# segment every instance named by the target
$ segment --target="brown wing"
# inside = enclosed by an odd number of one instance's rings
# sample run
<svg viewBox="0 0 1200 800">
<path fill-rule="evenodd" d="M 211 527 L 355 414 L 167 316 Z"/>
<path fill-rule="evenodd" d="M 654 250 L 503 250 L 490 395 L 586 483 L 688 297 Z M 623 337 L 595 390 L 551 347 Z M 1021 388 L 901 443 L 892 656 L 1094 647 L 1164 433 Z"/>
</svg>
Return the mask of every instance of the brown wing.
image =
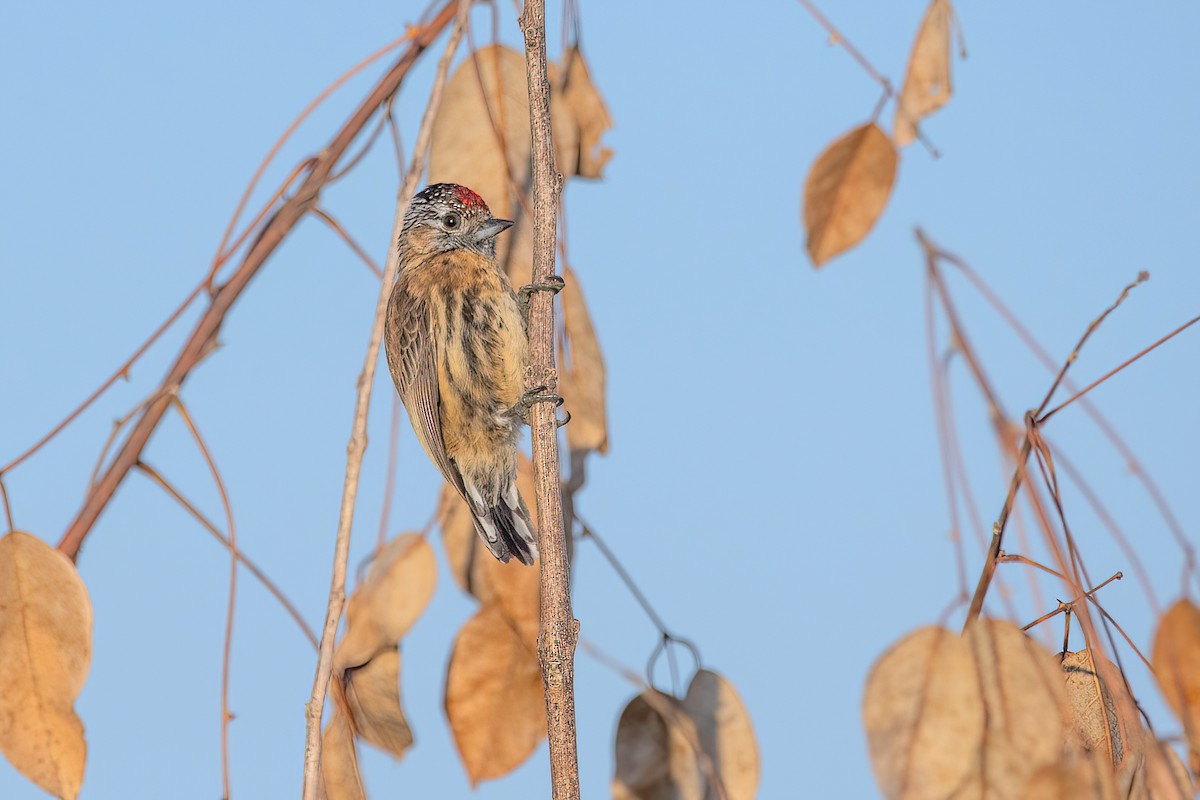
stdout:
<svg viewBox="0 0 1200 800">
<path fill-rule="evenodd" d="M 440 420 L 440 401 L 436 367 L 436 354 L 429 336 L 428 314 L 424 303 L 407 291 L 402 277 L 393 289 L 390 297 L 384 335 L 385 350 L 390 372 L 417 436 L 428 455 L 449 483 L 462 495 L 466 495 L 462 477 L 445 452 Z"/>
</svg>

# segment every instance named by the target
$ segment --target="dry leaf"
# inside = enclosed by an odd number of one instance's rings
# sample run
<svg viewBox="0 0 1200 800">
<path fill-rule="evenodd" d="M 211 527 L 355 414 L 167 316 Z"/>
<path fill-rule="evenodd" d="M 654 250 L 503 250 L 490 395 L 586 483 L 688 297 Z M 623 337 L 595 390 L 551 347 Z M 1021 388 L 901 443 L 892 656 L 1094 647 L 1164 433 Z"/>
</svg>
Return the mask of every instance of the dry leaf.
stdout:
<svg viewBox="0 0 1200 800">
<path fill-rule="evenodd" d="M 91 657 L 92 611 L 86 589 L 73 564 L 61 553 L 30 534 L 14 531 L 0 538 L 0 749 L 16 769 L 42 788 L 58 797 L 75 798 L 80 790 L 86 761 L 86 745 L 83 726 L 72 706 L 87 677 Z"/>
<path fill-rule="evenodd" d="M 1063 744 L 1069 718 L 1066 697 L 1061 674 L 1043 649 L 1013 624 L 999 620 L 977 620 L 967 631 L 965 638 L 971 648 L 986 710 L 984 740 L 980 769 L 961 796 L 1020 800 L 1025 785 L 1037 769 L 1057 763 L 1063 755 Z"/>
<path fill-rule="evenodd" d="M 855 245 L 870 231 L 886 204 L 895 175 L 898 155 L 894 145 L 875 123 L 867 123 L 847 133 L 830 145 L 815 161 L 806 180 L 804 190 L 804 224 L 807 236 L 807 250 L 815 266 L 821 266 L 833 257 Z"/>
<path fill-rule="evenodd" d="M 1158 757 L 1147 757 L 1145 773 L 1146 794 L 1147 800 L 1191 800 L 1197 796 L 1197 787 L 1176 750 L 1168 742 L 1156 741 L 1148 737 L 1153 748 L 1152 753 Z"/>
<path fill-rule="evenodd" d="M 950 0 L 932 0 L 925 14 L 915 40 L 903 87 L 899 96 L 894 131 L 897 145 L 905 146 L 916 139 L 916 123 L 946 104 L 951 97 L 951 24 L 954 12 Z"/>
<path fill-rule="evenodd" d="M 601 96 L 592 81 L 581 51 L 577 45 L 568 49 L 563 58 L 566 69 L 564 84 L 561 90 L 561 97 L 570 110 L 578 132 L 578 150 L 576 174 L 586 178 L 600 178 L 605 165 L 614 152 L 601 146 L 602 135 L 612 127 L 612 121 Z M 564 168 L 560 163 L 559 170 Z"/>
<path fill-rule="evenodd" d="M 683 702 L 650 688 L 629 702 L 619 720 L 616 742 L 616 765 L 612 788 L 615 800 L 658 800 L 694 798 L 698 800 L 751 800 L 756 794 L 760 771 L 759 755 L 749 716 L 732 685 L 713 671 L 699 670 L 692 680 Z"/>
<path fill-rule="evenodd" d="M 1067 694 L 1073 714 L 1075 729 L 1085 750 L 1103 753 L 1114 767 L 1121 764 L 1125 756 L 1125 742 L 1127 738 L 1118 713 L 1114 699 L 1105 682 L 1097 672 L 1090 650 L 1064 653 L 1057 656 L 1064 674 Z"/>
<path fill-rule="evenodd" d="M 519 636 L 498 607 L 485 604 L 459 631 L 450 660 L 445 691 L 445 706 L 452 734 L 472 785 L 506 775 L 526 760 L 547 733 L 541 674 L 536 655 Z"/>
<path fill-rule="evenodd" d="M 423 611 L 432 595 L 436 580 L 436 560 L 432 549 L 423 536 L 417 533 L 404 533 L 389 542 L 374 561 L 366 578 L 349 599 L 346 606 L 347 629 L 334 654 L 334 669 L 339 672 L 365 664 L 377 654 L 394 648 Z"/>
<path fill-rule="evenodd" d="M 913 800 L 950 797 L 952 792 L 978 770 L 979 754 L 983 740 L 984 708 L 970 649 L 963 639 L 942 628 L 928 627 L 913 632 L 896 644 L 875 663 L 868 677 L 863 703 L 863 713 L 872 767 L 885 798 Z"/>
<path fill-rule="evenodd" d="M 570 450 L 593 450 L 603 453 L 607 452 L 608 444 L 605 396 L 606 375 L 604 361 L 578 278 L 570 268 L 564 268 L 565 285 L 562 294 L 562 306 L 565 340 L 569 346 L 568 358 L 560 358 L 561 364 L 559 390 L 565 400 L 565 408 L 571 415 L 571 423 L 565 427 Z"/>
<path fill-rule="evenodd" d="M 347 670 L 342 677 L 344 695 L 355 733 L 365 741 L 399 759 L 412 744 L 414 740 L 401 706 L 399 692 L 400 653 L 396 648 L 377 654 L 365 665 Z"/>
<path fill-rule="evenodd" d="M 941 628 L 923 628 L 904 638 L 875 664 L 868 679 L 863 708 L 872 765 L 885 797 L 906 799 L 945 798 L 984 800 L 1017 800 L 1037 769 L 1056 764 L 1062 755 L 1067 712 L 1061 675 L 1040 647 L 1009 622 L 979 619 L 961 639 Z"/>
<path fill-rule="evenodd" d="M 615 771 L 612 786 L 613 800 L 705 800 L 705 784 L 694 743 L 699 739 L 693 723 L 674 698 L 651 689 L 633 698 L 624 709 L 618 723 L 615 747 Z"/>
<path fill-rule="evenodd" d="M 497 239 L 497 257 L 515 287 L 529 282 L 532 269 L 532 229 L 519 194 L 529 183 L 531 139 L 524 54 L 495 44 L 477 50 L 459 66 L 447 84 L 433 129 L 429 165 L 429 182 L 453 182 L 469 186 L 484 198 L 495 216 L 516 220 L 515 228 Z M 591 85 L 581 59 L 575 58 L 567 86 L 575 85 L 571 92 L 553 93 L 551 107 L 557 170 L 568 177 L 578 174 L 581 162 L 589 170 L 588 177 L 597 177 L 606 157 L 593 155 L 598 143 L 598 125 L 603 107 Z M 558 69 L 550 65 L 549 75 L 551 86 L 559 86 Z M 581 140 L 581 125 L 585 126 L 588 138 Z"/>
<path fill-rule="evenodd" d="M 711 671 L 701 669 L 693 677 L 682 705 L 684 710 L 695 723 L 701 746 L 710 759 L 723 786 L 725 800 L 753 800 L 756 794 L 760 773 L 760 762 L 758 749 L 749 715 L 733 686 L 721 676 Z M 719 796 L 711 787 L 705 797 L 714 800 Z"/>
<path fill-rule="evenodd" d="M 355 744 L 350 724 L 346 716 L 336 706 L 333 715 L 323 734 L 320 766 L 321 771 L 320 800 L 367 800 L 358 765 Z"/>
<path fill-rule="evenodd" d="M 1022 800 L 1118 800 L 1128 797 L 1118 791 L 1111 769 L 1106 757 L 1094 752 L 1089 752 L 1071 760 L 1043 767 L 1035 772 L 1025 787 L 1021 795 Z"/>
<path fill-rule="evenodd" d="M 1161 619 L 1155 636 L 1152 654 L 1156 680 L 1167 702 L 1182 723 L 1190 746 L 1193 769 L 1200 769 L 1200 610 L 1187 599 L 1181 599 L 1174 604 Z"/>
<path fill-rule="evenodd" d="M 522 639 L 530 650 L 535 650 L 540 618 L 538 565 L 527 567 L 514 561 L 504 564 L 496 560 L 479 540 L 466 504 L 448 485 L 443 485 L 437 516 L 452 575 L 461 588 L 475 597 L 484 605 L 497 605 L 510 623 L 518 629 Z M 535 528 L 538 522 L 531 461 L 519 453 L 516 485 L 528 505 Z"/>
</svg>

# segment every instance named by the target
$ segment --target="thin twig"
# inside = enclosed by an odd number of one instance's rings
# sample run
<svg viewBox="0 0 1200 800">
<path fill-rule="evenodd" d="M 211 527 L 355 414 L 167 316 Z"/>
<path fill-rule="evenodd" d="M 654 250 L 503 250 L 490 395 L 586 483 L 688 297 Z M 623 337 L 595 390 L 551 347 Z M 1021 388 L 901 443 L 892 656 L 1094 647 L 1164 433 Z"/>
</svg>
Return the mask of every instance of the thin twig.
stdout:
<svg viewBox="0 0 1200 800">
<path fill-rule="evenodd" d="M 315 166 L 317 160 L 311 156 L 300 161 L 261 207 L 256 215 L 245 227 L 224 253 L 218 253 L 214 260 L 206 277 L 205 286 L 211 293 L 212 284 L 218 272 L 235 252 L 257 231 L 261 232 L 258 226 L 271 215 L 278 202 L 286 197 L 293 182 Z"/>
<path fill-rule="evenodd" d="M 374 127 L 368 135 L 367 139 L 357 153 L 348 159 L 345 165 L 332 174 L 329 179 L 330 184 L 339 180 L 355 168 L 370 151 L 380 136 L 387 121 L 391 106 L 389 102 L 384 109 Z"/>
<path fill-rule="evenodd" d="M 223 800 L 228 800 L 231 796 L 229 761 L 229 723 L 232 719 L 229 706 L 230 669 L 235 608 L 236 604 L 238 555 L 237 538 L 231 504 L 224 482 L 208 447 L 186 407 L 176 394 L 171 399 L 202 455 L 214 480 L 226 518 L 230 556 L 230 574 L 228 587 L 228 599 L 221 673 L 221 747 Z"/>
<path fill-rule="evenodd" d="M 679 673 L 673 646 L 679 644 L 689 651 L 698 670 L 702 663 L 698 648 L 692 641 L 672 634 L 639 587 L 608 545 L 583 518 L 576 515 L 575 519 L 579 522 L 582 538 L 590 539 L 596 546 L 641 607 L 660 634 L 660 639 L 648 661 L 647 668 L 647 682 L 653 685 L 654 666 L 660 653 L 666 652 L 671 677 L 672 693 L 678 696 L 681 691 Z M 572 452 L 572 462 L 574 465 L 576 452 Z"/>
<path fill-rule="evenodd" d="M 1069 612 L 1072 606 L 1084 598 L 1085 594 L 1088 598 L 1112 582 L 1123 578 L 1123 573 L 1119 571 L 1099 585 L 1090 590 L 1083 595 L 1078 596 L 1072 600 L 1067 602 L 1059 601 L 1058 607 L 1054 610 L 1045 614 L 1022 627 L 1022 631 L 1027 631 L 1039 624 L 1048 620 L 1061 613 Z"/>
<path fill-rule="evenodd" d="M 87 482 L 87 492 L 89 493 L 93 490 L 110 450 L 120 433 L 128 422 L 164 391 L 169 390 L 164 387 L 159 387 L 148 397 L 139 403 L 124 416 L 115 421 L 111 430 L 98 456 L 95 464 Z"/>
<path fill-rule="evenodd" d="M 1042 415 L 1039 420 L 1039 424 L 1043 423 L 1055 414 L 1080 398 L 1113 376 L 1180 333 L 1200 321 L 1199 315 L 1174 330 L 1139 352 L 1074 394 L 1062 403 Z"/>
<path fill-rule="evenodd" d="M 1069 458 L 1064 455 L 1061 448 L 1057 448 L 1057 458 L 1067 475 L 1079 490 L 1101 522 L 1108 530 L 1132 568 L 1146 595 L 1152 611 L 1157 618 L 1161 607 L 1149 575 L 1139 555 L 1101 500 Z"/>
<path fill-rule="evenodd" d="M 3 503 L 7 527 L 8 531 L 14 531 L 15 527 L 9 496 L 3 478 L 3 473 L 0 473 L 0 499 Z"/>
<path fill-rule="evenodd" d="M 133 354 L 78 406 L 53 428 L 25 451 L 0 469 L 0 476 L 13 469 L 36 452 L 72 422 L 120 378 L 127 377 L 131 367 L 183 313 L 187 308 L 202 292 L 205 284 L 200 282 L 158 328 L 137 348 Z"/>
<path fill-rule="evenodd" d="M 341 224 L 326 211 L 318 207 L 314 207 L 309 211 L 327 224 L 342 240 L 346 244 L 354 251 L 372 273 L 380 280 L 383 276 L 382 270 L 354 238 L 349 235 Z"/>
<path fill-rule="evenodd" d="M 393 111 L 395 99 L 395 94 L 386 105 L 387 121 L 392 140 L 396 163 L 400 181 L 403 181 L 406 164 L 406 159 L 404 158 L 402 136 L 395 119 Z"/>
<path fill-rule="evenodd" d="M 1078 400 L 1082 408 L 1125 461 L 1128 468 L 1143 486 L 1185 556 L 1185 577 L 1190 574 L 1196 576 L 1200 586 L 1200 571 L 1196 570 L 1196 558 L 1195 551 L 1161 490 L 1129 446 L 1110 422 L 1085 396 Z M 1055 372 L 1060 366 L 1012 311 L 965 260 L 951 252 L 941 250 L 940 255 L 944 261 L 957 269 L 1012 329 L 1048 371 Z M 1062 383 L 1071 391 L 1077 391 L 1069 378 Z"/>
<path fill-rule="evenodd" d="M 196 521 L 225 547 L 233 552 L 228 539 L 194 504 L 189 501 L 156 469 L 144 460 L 140 460 L 134 468 L 150 479 L 187 511 Z M 247 569 L 281 605 L 298 626 L 315 650 L 318 645 L 317 637 L 299 611 L 283 592 L 254 561 L 238 549 L 235 556 Z"/>
<path fill-rule="evenodd" d="M 408 53 L 419 52 L 428 46 L 428 41 L 421 41 L 433 29 L 439 33 L 445 22 L 437 25 L 441 15 L 422 28 L 412 27 L 402 36 L 384 45 L 337 78 L 311 101 L 289 125 L 269 150 L 256 170 L 238 203 L 218 246 L 209 275 L 209 281 L 236 249 L 239 244 L 228 245 L 240 217 L 251 195 L 268 167 L 285 144 L 308 116 L 339 88 L 370 65 L 406 42 L 411 42 Z M 370 114 L 359 121 L 355 134 L 368 122 L 370 117 L 379 106 L 377 102 L 369 104 Z M 348 140 L 338 151 L 333 160 L 337 160 L 349 144 Z M 242 234 L 242 240 L 256 223 L 252 222 Z M 333 162 L 325 170 L 325 177 L 332 173 Z M 394 67 L 384 82 L 396 71 Z"/>
<path fill-rule="evenodd" d="M 570 575 L 561 493 L 561 469 L 558 448 L 556 405 L 552 402 L 538 402 L 529 410 L 537 510 L 540 523 L 540 629 L 537 648 L 545 690 L 552 800 L 577 800 L 580 796 L 574 690 L 574 656 L 579 624 L 573 615 L 570 594 Z M 526 0 L 519 21 L 524 37 L 531 135 L 534 238 L 532 284 L 544 284 L 555 271 L 556 217 L 564 177 L 556 170 L 549 101 L 550 88 L 546 50 L 545 0 Z M 528 386 L 556 387 L 553 294 L 544 291 L 535 293 L 530 302 L 528 330 L 529 348 Z"/>
<path fill-rule="evenodd" d="M 307 706 L 303 791 L 303 800 L 317 800 L 321 749 L 321 720 L 332 669 L 332 659 L 337 630 L 345 602 L 345 586 L 351 532 L 363 457 L 367 443 L 366 431 L 375 371 L 378 361 L 388 300 L 398 269 L 399 250 L 389 245 L 364 363 L 357 382 L 357 391 L 351 435 L 347 447 L 347 461 L 336 536 L 329 598 L 311 696 Z M 397 240 L 411 198 L 424 171 L 426 156 L 432 136 L 432 124 L 440 104 L 451 61 L 461 39 L 471 0 L 458 0 L 447 8 L 457 10 L 446 47 L 438 62 L 436 74 L 414 148 L 411 165 L 399 194 L 390 242 Z"/>
<path fill-rule="evenodd" d="M 928 278 L 936 289 L 955 341 L 988 403 L 992 424 L 1003 446 L 1011 447 L 1007 434 L 1009 423 L 998 396 L 982 368 L 970 344 L 938 267 L 941 251 L 918 227 L 915 234 L 925 253 Z M 1018 453 L 1014 453 L 1017 469 L 1010 482 L 1008 493 L 996 522 L 980 576 L 964 624 L 964 631 L 982 611 L 983 603 L 995 571 L 995 558 L 1001 549 L 1004 531 L 1021 483 L 1025 463 L 1030 451 L 1030 439 L 1026 436 Z"/>
<path fill-rule="evenodd" d="M 333 168 L 379 106 L 394 93 L 418 57 L 448 23 L 453 14 L 454 3 L 448 3 L 428 25 L 416 31 L 407 50 L 375 86 L 316 159 L 300 187 L 279 209 L 264 228 L 238 268 L 222 286 L 212 288 L 211 303 L 201 317 L 160 385 L 164 387 L 181 386 L 214 341 L 226 315 L 257 272 L 315 201 Z M 136 463 L 169 404 L 162 396 L 145 409 L 110 466 L 69 527 L 57 547 L 73 559 L 81 544 L 129 471 Z"/>
<path fill-rule="evenodd" d="M 829 35 L 831 43 L 841 46 L 868 75 L 883 88 L 886 98 L 897 99 L 897 107 L 902 115 L 912 123 L 918 139 L 934 158 L 940 158 L 940 152 L 924 135 L 919 124 L 920 120 L 912 117 L 899 101 L 890 80 L 881 74 L 871 63 L 816 7 L 810 0 L 797 0 Z M 872 121 L 882 111 L 882 100 L 872 116 Z"/>
<path fill-rule="evenodd" d="M 1044 410 L 1062 382 L 1070 366 L 1076 361 L 1083 346 L 1091 335 L 1110 314 L 1117 309 L 1135 287 L 1149 279 L 1149 272 L 1143 271 L 1138 274 L 1136 279 L 1125 287 L 1114 302 L 1090 323 L 1065 361 L 1033 416 L 1039 419 L 1039 424 L 1043 423 L 1048 416 L 1041 416 Z"/>
<path fill-rule="evenodd" d="M 616 573 L 660 633 L 667 636 L 671 636 L 670 632 L 662 619 L 653 608 L 639 587 L 605 542 L 582 518 L 577 516 L 581 528 L 582 536 L 591 540 Z"/>
<path fill-rule="evenodd" d="M 382 550 L 386 541 L 387 532 L 389 528 L 393 496 L 395 492 L 395 476 L 397 465 L 401 411 L 401 402 L 398 394 L 394 394 L 392 398 L 391 418 L 389 425 L 388 448 L 387 464 L 384 485 L 384 497 L 380 517 L 376 547 L 376 555 Z"/>
</svg>

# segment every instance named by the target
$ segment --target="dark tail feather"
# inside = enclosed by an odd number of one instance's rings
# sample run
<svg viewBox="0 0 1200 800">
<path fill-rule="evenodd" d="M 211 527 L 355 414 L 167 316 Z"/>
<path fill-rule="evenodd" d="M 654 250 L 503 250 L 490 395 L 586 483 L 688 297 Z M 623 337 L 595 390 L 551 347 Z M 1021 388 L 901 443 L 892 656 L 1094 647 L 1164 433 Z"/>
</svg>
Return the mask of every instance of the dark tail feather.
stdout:
<svg viewBox="0 0 1200 800">
<path fill-rule="evenodd" d="M 499 534 L 500 542 L 525 565 L 532 566 L 537 556 L 536 544 L 531 540 L 531 526 L 526 518 L 521 520 L 523 509 L 513 510 L 502 502 L 490 511 L 490 516 Z"/>
<path fill-rule="evenodd" d="M 469 496 L 478 497 L 478 492 L 473 492 L 468 485 L 468 504 L 471 509 L 478 533 L 490 552 L 501 562 L 508 562 L 514 554 L 523 564 L 532 566 L 538 557 L 537 536 L 531 521 L 528 510 L 513 482 L 508 483 L 497 503 L 488 510 L 484 511 L 481 503 L 470 501 Z"/>
</svg>

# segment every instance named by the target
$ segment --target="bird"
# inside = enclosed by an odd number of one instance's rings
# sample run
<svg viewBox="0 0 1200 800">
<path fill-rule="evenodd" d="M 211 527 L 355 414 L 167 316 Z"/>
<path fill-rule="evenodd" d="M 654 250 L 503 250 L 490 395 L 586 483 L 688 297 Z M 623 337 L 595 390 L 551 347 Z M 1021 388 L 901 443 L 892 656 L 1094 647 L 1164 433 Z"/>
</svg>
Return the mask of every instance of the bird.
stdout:
<svg viewBox="0 0 1200 800">
<path fill-rule="evenodd" d="M 426 187 L 412 198 L 397 239 L 399 274 L 390 294 L 385 320 L 384 341 L 388 367 L 415 433 L 431 461 L 467 504 L 479 536 L 498 561 L 508 562 L 513 556 L 528 566 L 538 558 L 537 535 L 526 505 L 515 485 L 517 438 L 529 404 L 524 382 L 527 363 L 527 336 L 524 309 L 495 256 L 495 237 L 514 223 L 494 217 L 485 201 L 470 188 L 452 183 L 438 183 Z"/>
</svg>

